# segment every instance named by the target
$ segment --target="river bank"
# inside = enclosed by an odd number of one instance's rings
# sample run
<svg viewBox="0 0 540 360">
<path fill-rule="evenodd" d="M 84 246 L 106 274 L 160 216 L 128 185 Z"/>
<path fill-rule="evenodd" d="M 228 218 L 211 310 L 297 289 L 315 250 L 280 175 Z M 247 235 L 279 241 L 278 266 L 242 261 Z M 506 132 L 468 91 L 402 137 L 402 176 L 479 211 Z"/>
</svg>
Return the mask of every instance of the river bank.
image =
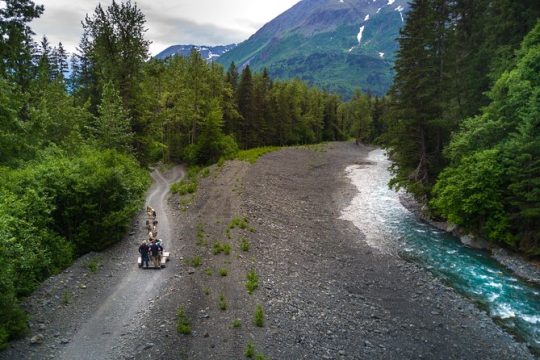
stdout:
<svg viewBox="0 0 540 360">
<path fill-rule="evenodd" d="M 366 166 L 369 148 L 348 143 L 333 143 L 325 147 L 286 149 L 265 155 L 254 165 L 236 161 L 228 162 L 221 168 L 213 168 L 207 178 L 201 180 L 195 198 L 177 220 L 183 244 L 180 271 L 169 284 L 167 292 L 152 303 L 159 311 L 145 325 L 148 330 L 133 341 L 137 345 L 126 358 L 241 359 L 248 344 L 253 344 L 255 351 L 273 359 L 402 359 L 425 358 L 464 359 L 534 359 L 525 345 L 517 342 L 474 305 L 422 268 L 391 254 L 380 253 L 367 244 L 365 234 L 348 221 L 338 219 L 357 191 L 344 174 L 348 165 Z M 173 316 L 181 307 L 190 323 L 191 335 L 178 334 Z M 253 270 L 258 276 L 258 288 L 250 295 L 246 289 L 246 275 Z M 264 310 L 264 327 L 258 327 L 253 323 L 257 304 Z M 232 245 L 230 255 L 214 252 L 216 242 Z M 231 226 L 231 220 L 245 217 L 250 221 L 246 229 Z M 240 250 L 243 240 L 250 244 L 249 252 Z M 173 199 L 174 207 L 185 201 Z M 219 274 L 226 269 L 226 277 Z"/>
</svg>

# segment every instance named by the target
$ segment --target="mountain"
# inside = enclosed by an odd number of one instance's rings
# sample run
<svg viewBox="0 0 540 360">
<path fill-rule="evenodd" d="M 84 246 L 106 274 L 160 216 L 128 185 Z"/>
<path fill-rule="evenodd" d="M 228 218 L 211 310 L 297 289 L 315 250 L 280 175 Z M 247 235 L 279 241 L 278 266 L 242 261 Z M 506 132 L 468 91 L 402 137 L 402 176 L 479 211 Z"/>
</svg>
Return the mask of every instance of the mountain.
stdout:
<svg viewBox="0 0 540 360">
<path fill-rule="evenodd" d="M 219 58 L 218 61 L 227 68 L 233 60 L 240 68 L 248 64 L 253 70 L 259 71 L 265 67 L 273 78 L 289 78 L 298 77 L 325 90 L 339 93 L 348 99 L 356 87 L 377 95 L 384 95 L 392 83 L 394 54 L 398 48 L 397 38 L 409 6 L 406 0 L 303 0 L 265 25 L 247 40 Z"/>
<path fill-rule="evenodd" d="M 237 46 L 237 44 L 229 44 L 231 45 L 217 46 L 208 46 L 186 45 L 177 45 L 171 46 L 166 49 L 155 56 L 156 58 L 160 59 L 164 59 L 170 56 L 176 55 L 187 56 L 191 53 L 192 49 L 197 50 L 206 61 L 215 61 L 219 57 Z"/>
</svg>

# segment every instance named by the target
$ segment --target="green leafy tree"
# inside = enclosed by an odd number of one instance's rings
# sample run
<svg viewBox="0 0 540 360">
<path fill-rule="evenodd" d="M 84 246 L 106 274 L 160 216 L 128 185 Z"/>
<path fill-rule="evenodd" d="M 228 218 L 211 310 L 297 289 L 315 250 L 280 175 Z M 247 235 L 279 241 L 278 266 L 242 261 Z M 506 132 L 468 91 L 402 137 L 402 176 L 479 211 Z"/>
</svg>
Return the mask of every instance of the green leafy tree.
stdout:
<svg viewBox="0 0 540 360">
<path fill-rule="evenodd" d="M 489 93 L 491 101 L 480 116 L 471 118 L 464 122 L 462 129 L 453 138 L 447 152 L 452 165 L 443 171 L 434 189 L 435 197 L 432 202 L 434 209 L 448 219 L 476 231 L 494 241 L 498 241 L 534 254 L 539 254 L 540 242 L 540 193 L 537 188 L 540 183 L 540 134 L 538 127 L 540 108 L 540 73 L 539 69 L 540 57 L 540 22 L 523 41 L 522 47 L 518 53 L 516 66 L 502 74 Z"/>
</svg>

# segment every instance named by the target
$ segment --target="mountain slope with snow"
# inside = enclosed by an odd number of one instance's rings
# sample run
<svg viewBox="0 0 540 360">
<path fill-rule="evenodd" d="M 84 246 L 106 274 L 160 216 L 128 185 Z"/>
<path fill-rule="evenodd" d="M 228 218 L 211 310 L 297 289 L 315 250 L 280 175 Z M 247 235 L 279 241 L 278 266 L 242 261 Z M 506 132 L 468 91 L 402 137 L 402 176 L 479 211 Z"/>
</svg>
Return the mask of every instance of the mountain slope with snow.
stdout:
<svg viewBox="0 0 540 360">
<path fill-rule="evenodd" d="M 298 77 L 325 90 L 338 92 L 348 99 L 356 88 L 379 95 L 386 93 L 392 81 L 392 70 L 394 54 L 398 47 L 396 39 L 403 24 L 408 8 L 407 0 L 303 0 L 265 25 L 247 40 L 220 57 L 218 61 L 226 67 L 233 61 L 240 67 L 249 64 L 252 69 L 260 70 L 266 67 L 273 78 L 289 78 Z"/>
<path fill-rule="evenodd" d="M 170 56 L 178 55 L 183 56 L 189 56 L 192 50 L 193 49 L 197 50 L 206 61 L 214 61 L 222 55 L 227 52 L 236 47 L 236 44 L 229 44 L 231 45 L 217 46 L 208 46 L 186 45 L 177 45 L 171 46 L 159 53 L 155 57 L 159 59 L 164 59 Z"/>
</svg>

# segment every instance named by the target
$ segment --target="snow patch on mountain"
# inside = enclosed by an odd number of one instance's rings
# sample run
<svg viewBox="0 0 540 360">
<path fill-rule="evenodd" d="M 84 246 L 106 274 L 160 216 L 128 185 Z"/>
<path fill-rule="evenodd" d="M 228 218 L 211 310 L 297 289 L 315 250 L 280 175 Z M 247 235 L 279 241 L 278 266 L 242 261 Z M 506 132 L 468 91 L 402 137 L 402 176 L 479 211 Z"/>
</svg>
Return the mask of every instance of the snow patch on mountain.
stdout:
<svg viewBox="0 0 540 360">
<path fill-rule="evenodd" d="M 368 21 L 370 17 L 370 16 L 371 15 L 367 14 L 364 19 L 364 21 Z"/>
<path fill-rule="evenodd" d="M 384 58 L 384 54 L 386 53 L 382 52 L 378 52 L 380 58 Z"/>
<path fill-rule="evenodd" d="M 404 22 L 403 14 L 402 13 L 404 9 L 400 4 L 395 10 L 396 11 L 398 11 L 401 17 L 402 22 Z"/>
<path fill-rule="evenodd" d="M 396 1 L 394 0 L 388 0 L 388 1 L 387 5 L 391 5 Z"/>
<path fill-rule="evenodd" d="M 361 26 L 358 34 L 357 37 L 359 45 L 360 45 L 362 40 L 363 32 L 365 28 L 365 26 Z"/>
<path fill-rule="evenodd" d="M 378 14 L 382 8 L 378 8 L 376 12 Z"/>
</svg>

